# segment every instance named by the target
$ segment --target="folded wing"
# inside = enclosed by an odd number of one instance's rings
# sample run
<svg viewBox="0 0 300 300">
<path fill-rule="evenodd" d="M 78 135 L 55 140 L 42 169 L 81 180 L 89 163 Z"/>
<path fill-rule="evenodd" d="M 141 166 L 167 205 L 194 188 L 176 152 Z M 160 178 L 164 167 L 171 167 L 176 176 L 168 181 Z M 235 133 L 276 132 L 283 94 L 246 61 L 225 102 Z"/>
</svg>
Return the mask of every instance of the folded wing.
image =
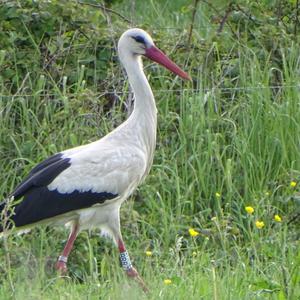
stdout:
<svg viewBox="0 0 300 300">
<path fill-rule="evenodd" d="M 62 152 L 50 157 L 32 169 L 28 176 L 17 187 L 10 197 L 13 196 L 15 200 L 20 200 L 13 205 L 14 213 L 11 219 L 14 223 L 16 227 L 24 226 L 48 219 L 70 212 L 90 207 L 129 194 L 138 183 L 144 171 L 143 157 L 138 153 L 129 153 L 120 149 L 115 151 L 108 147 L 100 148 L 94 146 L 73 152 L 69 155 L 70 152 Z M 1 203 L 0 209 L 4 207 L 5 203 Z"/>
</svg>

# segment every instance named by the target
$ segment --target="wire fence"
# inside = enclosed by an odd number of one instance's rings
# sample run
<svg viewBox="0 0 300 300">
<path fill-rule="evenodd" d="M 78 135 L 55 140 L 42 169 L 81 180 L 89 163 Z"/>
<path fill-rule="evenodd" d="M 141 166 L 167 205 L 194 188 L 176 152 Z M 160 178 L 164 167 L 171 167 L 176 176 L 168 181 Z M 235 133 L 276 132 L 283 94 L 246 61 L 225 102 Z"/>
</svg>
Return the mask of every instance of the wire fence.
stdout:
<svg viewBox="0 0 300 300">
<path fill-rule="evenodd" d="M 194 94 L 201 93 L 205 93 L 217 91 L 223 92 L 240 91 L 255 91 L 264 89 L 275 90 L 280 90 L 290 88 L 296 88 L 300 89 L 300 83 L 296 85 L 281 85 L 267 86 L 259 85 L 261 86 L 227 87 L 222 87 L 202 88 L 198 88 L 168 89 L 159 89 L 153 90 L 153 93 L 196 93 Z M 15 97 L 27 97 L 46 96 L 51 97 L 58 96 L 63 97 L 74 96 L 79 92 L 69 93 L 58 92 L 56 93 L 47 93 L 43 90 L 44 91 L 37 92 L 33 94 L 9 94 L 11 95 L 4 94 L 0 94 L 0 98 Z M 99 97 L 107 95 L 112 95 L 131 94 L 133 91 L 106 91 L 99 93 L 94 92 L 94 94 L 92 90 L 88 90 L 91 96 L 97 96 Z"/>
</svg>

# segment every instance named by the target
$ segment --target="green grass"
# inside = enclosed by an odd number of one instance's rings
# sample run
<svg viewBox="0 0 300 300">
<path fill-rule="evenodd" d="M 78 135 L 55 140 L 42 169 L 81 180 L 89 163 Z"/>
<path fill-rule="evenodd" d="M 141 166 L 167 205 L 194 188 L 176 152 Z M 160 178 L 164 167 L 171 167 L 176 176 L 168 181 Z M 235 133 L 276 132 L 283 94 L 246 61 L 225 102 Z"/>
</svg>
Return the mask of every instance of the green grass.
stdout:
<svg viewBox="0 0 300 300">
<path fill-rule="evenodd" d="M 259 50 L 243 39 L 237 40 L 226 29 L 221 37 L 209 37 L 215 28 L 206 15 L 206 9 L 203 3 L 195 21 L 202 30 L 194 30 L 193 47 L 176 49 L 175 44 L 185 44 L 190 16 L 180 10 L 182 1 L 166 1 L 163 5 L 158 1 L 150 1 L 142 7 L 137 0 L 136 23 L 153 32 L 160 45 L 180 66 L 185 65 L 195 83 L 184 83 L 165 70 L 147 65 L 146 70 L 157 101 L 159 116 L 158 140 L 153 168 L 146 181 L 123 207 L 121 215 L 124 239 L 134 263 L 150 289 L 150 294 L 144 295 L 136 284 L 126 278 L 119 266 L 117 249 L 110 241 L 98 236 L 98 231 L 81 233 L 70 256 L 68 277 L 62 279 L 52 267 L 67 238 L 67 232 L 62 228 L 36 228 L 26 235 L 12 236 L 0 241 L 0 299 L 226 299 L 299 299 L 300 293 L 299 215 L 299 186 L 291 187 L 290 181 L 300 182 L 300 141 L 299 50 L 296 44 L 282 45 L 275 57 L 280 63 L 271 59 L 273 52 L 263 47 Z M 82 49 L 75 53 L 78 60 L 75 82 L 71 87 L 63 77 L 56 83 L 48 73 L 28 73 L 27 77 L 18 79 L 18 92 L 13 92 L 7 83 L 0 81 L 0 156 L 1 160 L 0 193 L 6 195 L 19 183 L 35 164 L 58 151 L 98 139 L 125 119 L 124 103 L 127 93 L 107 108 L 107 99 L 98 95 L 105 91 L 97 89 L 97 82 L 84 82 L 87 75 L 81 66 L 86 52 Z M 109 65 L 108 77 L 119 79 L 122 75 L 118 65 Z M 132 8 L 124 2 L 114 7 L 130 18 Z M 128 89 L 126 83 L 112 79 L 118 91 Z M 116 20 L 113 30 L 120 32 L 128 26 Z M 188 228 L 195 228 L 201 235 L 191 238 Z M 253 215 L 246 214 L 245 205 L 255 208 Z M 255 223 L 258 219 L 266 225 L 261 229 L 257 229 Z M 282 223 L 273 221 L 276 213 L 282 217 Z M 180 26 L 186 29 L 158 29 Z M 171 279 L 172 284 L 164 285 L 164 279 Z M 152 257 L 144 255 L 147 250 L 152 250 Z M 141 18 L 146 9 L 148 14 Z"/>
</svg>

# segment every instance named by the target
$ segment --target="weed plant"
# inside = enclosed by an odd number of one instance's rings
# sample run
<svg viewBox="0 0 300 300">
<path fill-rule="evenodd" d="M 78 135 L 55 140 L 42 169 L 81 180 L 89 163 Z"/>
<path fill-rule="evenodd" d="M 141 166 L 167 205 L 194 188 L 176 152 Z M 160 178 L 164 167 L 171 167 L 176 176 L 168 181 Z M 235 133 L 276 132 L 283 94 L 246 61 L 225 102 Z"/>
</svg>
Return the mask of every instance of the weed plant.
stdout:
<svg viewBox="0 0 300 300">
<path fill-rule="evenodd" d="M 144 295 L 135 283 L 127 280 L 118 263 L 118 253 L 110 241 L 100 237 L 97 231 L 80 233 L 70 258 L 68 277 L 60 277 L 54 269 L 55 260 L 66 242 L 67 234 L 64 228 L 37 227 L 26 235 L 6 236 L 0 241 L 0 299 L 239 299 L 300 299 L 299 209 L 300 161 L 300 98 L 299 90 L 300 74 L 299 45 L 289 35 L 278 38 L 275 33 L 272 49 L 261 26 L 255 27 L 249 15 L 236 16 L 237 10 L 232 12 L 221 32 L 216 34 L 219 27 L 209 17 L 212 8 L 203 2 L 198 6 L 191 42 L 187 44 L 192 8 L 186 1 L 151 1 L 147 3 L 136 1 L 136 7 L 124 2 L 116 3 L 111 7 L 129 19 L 135 18 L 135 24 L 151 32 L 158 45 L 191 74 L 194 83 L 185 83 L 168 72 L 145 61 L 145 69 L 156 98 L 158 109 L 158 139 L 153 168 L 145 182 L 123 206 L 121 214 L 123 235 L 134 262 L 149 286 L 150 294 Z M 49 69 L 27 66 L 13 82 L 7 80 L 3 72 L 0 83 L 0 188 L 2 199 L 21 181 L 36 163 L 59 151 L 93 141 L 103 136 L 123 121 L 128 115 L 131 93 L 117 60 L 113 43 L 99 43 L 89 51 L 94 39 L 88 39 L 87 47 L 76 46 L 76 38 L 68 56 L 60 56 L 59 66 L 64 66 L 64 72 L 54 73 Z M 97 12 L 97 16 L 107 25 L 102 29 L 107 42 L 109 36 L 114 42 L 128 25 L 117 16 Z M 18 47 L 8 52 L 0 52 L 0 67 L 3 71 L 8 64 L 19 74 L 19 57 L 16 61 Z M 99 58 L 99 51 L 105 54 L 106 80 L 99 76 L 96 62 Z M 29 27 L 24 27 L 26 41 L 32 41 L 31 47 L 40 48 Z"/>
</svg>

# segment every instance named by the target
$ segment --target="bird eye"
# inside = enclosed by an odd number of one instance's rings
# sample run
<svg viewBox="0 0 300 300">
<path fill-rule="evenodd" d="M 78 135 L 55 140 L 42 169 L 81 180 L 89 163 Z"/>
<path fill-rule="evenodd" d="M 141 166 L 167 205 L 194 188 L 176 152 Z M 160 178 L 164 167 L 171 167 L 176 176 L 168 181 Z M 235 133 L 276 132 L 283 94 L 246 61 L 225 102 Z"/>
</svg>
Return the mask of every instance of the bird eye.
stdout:
<svg viewBox="0 0 300 300">
<path fill-rule="evenodd" d="M 137 35 L 139 36 L 132 36 L 132 37 L 136 42 L 140 43 L 145 44 L 145 39 L 141 36 Z"/>
</svg>

